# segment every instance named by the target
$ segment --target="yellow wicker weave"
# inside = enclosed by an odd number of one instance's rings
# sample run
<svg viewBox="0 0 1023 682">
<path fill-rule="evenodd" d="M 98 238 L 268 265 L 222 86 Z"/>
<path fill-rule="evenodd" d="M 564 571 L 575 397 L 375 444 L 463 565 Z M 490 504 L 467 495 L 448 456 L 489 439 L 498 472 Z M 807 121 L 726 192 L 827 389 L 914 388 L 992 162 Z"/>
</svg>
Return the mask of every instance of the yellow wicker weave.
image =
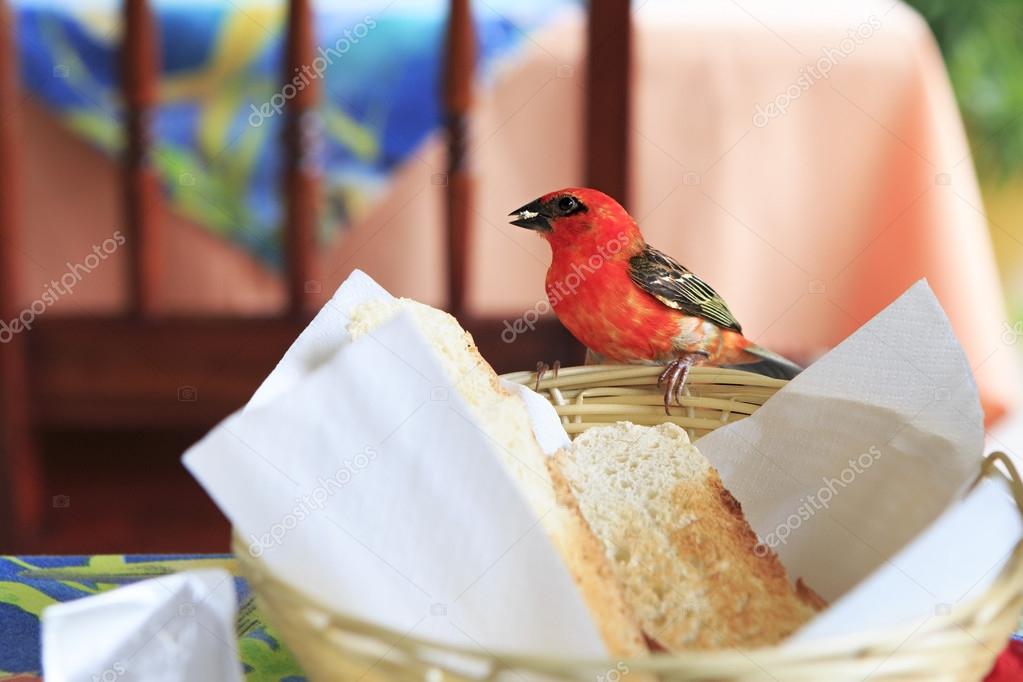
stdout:
<svg viewBox="0 0 1023 682">
<path fill-rule="evenodd" d="M 637 424 L 650 425 L 671 421 L 685 428 L 694 439 L 718 427 L 750 415 L 787 382 L 735 369 L 696 367 L 691 369 L 680 404 L 671 406 L 671 416 L 665 416 L 662 390 L 655 384 L 664 367 L 627 365 L 598 365 L 562 368 L 556 378 L 550 372 L 539 382 L 539 392 L 551 401 L 570 435 L 574 436 L 590 427 L 627 420 Z M 505 375 L 504 379 L 536 388 L 536 372 L 519 372 Z"/>
<path fill-rule="evenodd" d="M 232 545 L 242 571 L 254 589 L 260 606 L 312 680 L 424 680 L 428 682 L 484 680 L 679 680 L 802 682 L 981 680 L 1017 625 L 1023 606 L 1023 539 L 1018 543 L 1007 563 L 988 590 L 977 599 L 940 610 L 916 629 L 897 628 L 799 645 L 653 656 L 634 660 L 583 660 L 572 658 L 536 658 L 433 643 L 328 610 L 299 586 L 289 585 L 270 573 L 261 560 L 249 554 L 245 541 L 236 535 Z M 556 379 L 541 381 L 540 389 L 553 401 L 573 432 L 621 418 L 640 423 L 665 422 L 660 390 L 655 387 L 657 368 L 631 367 L 564 368 Z M 784 383 L 734 370 L 695 368 L 688 382 L 691 394 L 671 420 L 700 433 L 750 414 Z M 994 476 L 1007 481 L 1023 514 L 1023 480 L 1007 456 L 997 452 L 986 459 L 977 477 Z M 519 373 L 506 378 L 533 385 L 535 373 Z"/>
</svg>

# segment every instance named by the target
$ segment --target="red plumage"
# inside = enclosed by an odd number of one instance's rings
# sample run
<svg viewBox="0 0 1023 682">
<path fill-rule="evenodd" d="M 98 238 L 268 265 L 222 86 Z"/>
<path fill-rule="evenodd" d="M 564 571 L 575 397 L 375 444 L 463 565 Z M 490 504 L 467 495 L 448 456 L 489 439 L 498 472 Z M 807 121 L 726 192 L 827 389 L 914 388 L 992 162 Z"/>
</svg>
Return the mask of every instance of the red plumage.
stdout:
<svg viewBox="0 0 1023 682">
<path fill-rule="evenodd" d="M 689 365 L 699 361 L 714 365 L 745 365 L 759 372 L 789 378 L 799 371 L 799 366 L 750 342 L 720 296 L 686 267 L 646 244 L 635 221 L 614 199 L 594 189 L 567 188 L 543 196 L 513 212 L 513 224 L 535 230 L 550 244 L 553 259 L 546 278 L 547 295 L 556 314 L 565 327 L 593 353 L 611 362 L 661 364 L 683 360 L 682 382 Z"/>
</svg>

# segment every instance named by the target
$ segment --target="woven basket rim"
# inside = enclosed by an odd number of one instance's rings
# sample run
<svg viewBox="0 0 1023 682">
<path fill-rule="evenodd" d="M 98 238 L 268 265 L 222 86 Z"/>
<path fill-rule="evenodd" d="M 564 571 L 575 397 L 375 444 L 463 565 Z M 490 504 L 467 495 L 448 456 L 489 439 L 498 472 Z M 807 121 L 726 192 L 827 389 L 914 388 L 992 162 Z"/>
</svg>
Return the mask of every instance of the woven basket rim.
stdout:
<svg viewBox="0 0 1023 682">
<path fill-rule="evenodd" d="M 456 645 L 416 636 L 326 607 L 305 590 L 283 581 L 260 561 L 262 573 L 272 582 L 325 612 L 332 623 L 343 626 L 349 624 L 357 627 L 362 635 L 394 641 L 402 641 L 410 645 L 462 656 L 494 658 L 513 667 L 543 668 L 545 664 L 572 667 L 611 667 L 623 663 L 639 671 L 666 672 L 679 666 L 713 660 L 739 652 L 746 657 L 761 659 L 783 654 L 788 659 L 808 660 L 848 652 L 851 648 L 868 649 L 893 640 L 903 641 L 925 629 L 932 630 L 955 626 L 959 618 L 951 614 L 934 615 L 922 628 L 915 629 L 906 624 L 872 629 L 845 635 L 824 637 L 794 644 L 780 643 L 776 645 L 745 648 L 737 647 L 716 650 L 651 654 L 637 658 L 596 658 L 527 654 Z M 1023 581 L 1023 538 L 1014 547 L 1011 555 L 992 585 L 1016 573 Z M 987 601 L 987 593 L 974 598 L 958 609 L 960 613 L 974 610 Z M 244 551 L 241 538 L 234 534 L 233 548 L 239 559 Z"/>
<path fill-rule="evenodd" d="M 540 381 L 540 390 L 572 383 L 573 378 L 585 377 L 588 383 L 600 378 L 607 380 L 636 379 L 658 376 L 664 369 L 664 365 L 632 365 L 602 364 L 590 365 L 567 366 L 559 368 L 557 378 L 553 378 L 552 373 Z M 687 380 L 687 384 L 716 384 L 778 388 L 786 385 L 788 381 L 769 377 L 745 370 L 727 367 L 711 367 L 698 365 L 691 368 Z M 535 385 L 537 372 L 526 370 L 507 373 L 500 375 L 501 379 L 525 385 Z"/>
<path fill-rule="evenodd" d="M 1003 583 L 1015 584 L 1017 593 L 1023 585 L 1023 537 L 1017 540 L 1007 561 L 985 592 L 967 601 L 948 614 L 937 614 L 915 629 L 905 623 L 838 636 L 831 636 L 798 643 L 781 642 L 776 645 L 746 648 L 736 647 L 718 650 L 664 653 L 635 658 L 602 658 L 540 655 L 457 645 L 414 636 L 328 607 L 301 587 L 285 582 L 259 557 L 254 556 L 248 551 L 243 538 L 234 530 L 232 534 L 232 548 L 242 567 L 254 566 L 261 578 L 258 582 L 271 582 L 277 590 L 287 592 L 299 604 L 303 602 L 314 606 L 333 624 L 359 635 L 395 642 L 400 641 L 409 646 L 460 656 L 479 657 L 499 660 L 506 666 L 541 670 L 553 667 L 597 668 L 624 664 L 640 672 L 669 672 L 682 666 L 721 661 L 737 655 L 765 662 L 781 656 L 788 662 L 806 662 L 855 650 L 883 648 L 890 642 L 903 642 L 913 635 L 957 626 L 963 615 L 982 609 L 988 602 L 993 588 Z M 1023 516 L 1023 480 L 1013 461 L 1005 453 L 995 452 L 982 458 L 979 472 L 970 490 L 986 477 L 1002 478 L 1008 485 L 1019 510 Z M 996 467 L 1001 462 L 1007 473 Z"/>
</svg>

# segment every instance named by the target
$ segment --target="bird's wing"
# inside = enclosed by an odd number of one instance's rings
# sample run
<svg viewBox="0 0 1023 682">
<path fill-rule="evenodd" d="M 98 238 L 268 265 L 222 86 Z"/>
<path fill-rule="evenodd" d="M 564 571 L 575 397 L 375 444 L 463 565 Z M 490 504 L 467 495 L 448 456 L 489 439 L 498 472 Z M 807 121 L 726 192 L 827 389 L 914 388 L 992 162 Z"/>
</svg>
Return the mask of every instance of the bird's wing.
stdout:
<svg viewBox="0 0 1023 682">
<path fill-rule="evenodd" d="M 643 251 L 630 259 L 630 276 L 633 282 L 667 306 L 712 322 L 720 327 L 741 333 L 741 327 L 728 308 L 725 302 L 712 288 L 690 271 L 669 256 L 649 246 L 645 246 Z"/>
</svg>

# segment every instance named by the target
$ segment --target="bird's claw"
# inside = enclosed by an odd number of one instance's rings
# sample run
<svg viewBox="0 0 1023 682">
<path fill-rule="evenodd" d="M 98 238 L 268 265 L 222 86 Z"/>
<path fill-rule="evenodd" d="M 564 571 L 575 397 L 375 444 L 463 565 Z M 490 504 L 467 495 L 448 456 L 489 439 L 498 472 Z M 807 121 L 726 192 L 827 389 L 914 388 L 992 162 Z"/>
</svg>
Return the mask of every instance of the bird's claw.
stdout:
<svg viewBox="0 0 1023 682">
<path fill-rule="evenodd" d="M 669 363 L 659 376 L 657 383 L 658 388 L 664 386 L 664 398 L 663 402 L 666 415 L 670 416 L 670 407 L 673 401 L 680 406 L 685 386 L 691 367 L 698 361 L 709 357 L 706 353 L 690 353 L 679 357 Z"/>
<path fill-rule="evenodd" d="M 560 368 L 560 360 L 556 360 L 549 366 L 546 362 L 539 361 L 536 366 L 536 380 L 534 388 L 535 391 L 539 392 L 540 383 L 548 371 L 552 371 L 552 377 L 557 379 Z"/>
<path fill-rule="evenodd" d="M 663 402 L 666 415 L 670 415 L 670 408 L 672 401 L 680 404 L 680 397 L 693 361 L 691 357 L 688 356 L 674 360 L 667 365 L 660 375 L 657 383 L 658 387 L 664 387 L 664 393 Z"/>
</svg>

